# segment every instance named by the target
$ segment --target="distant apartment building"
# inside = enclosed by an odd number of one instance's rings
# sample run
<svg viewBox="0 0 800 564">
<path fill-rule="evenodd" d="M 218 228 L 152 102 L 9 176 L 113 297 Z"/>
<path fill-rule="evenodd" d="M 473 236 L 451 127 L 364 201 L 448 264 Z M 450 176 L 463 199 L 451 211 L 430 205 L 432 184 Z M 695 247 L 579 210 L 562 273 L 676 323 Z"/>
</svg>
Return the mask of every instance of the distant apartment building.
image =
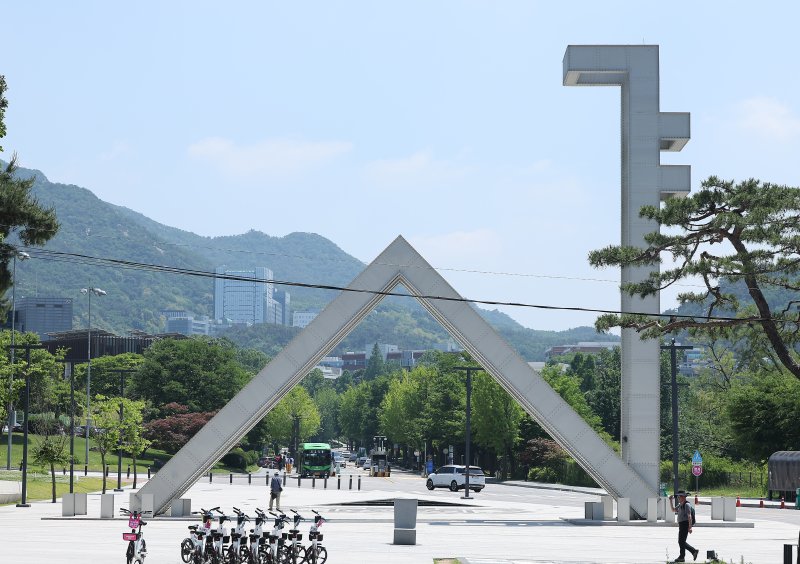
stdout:
<svg viewBox="0 0 800 564">
<path fill-rule="evenodd" d="M 557 356 L 574 353 L 593 354 L 599 354 L 604 350 L 611 350 L 620 347 L 620 342 L 610 341 L 606 342 L 580 342 L 576 344 L 555 346 L 548 348 L 545 352 L 545 358 L 548 359 Z"/>
<path fill-rule="evenodd" d="M 34 297 L 17 299 L 15 306 L 15 316 L 9 311 L 8 324 L 10 329 L 12 319 L 16 319 L 15 327 L 17 331 L 37 333 L 42 341 L 50 340 L 48 333 L 68 331 L 72 330 L 73 324 L 73 298 L 58 298 Z"/>
<path fill-rule="evenodd" d="M 188 313 L 180 317 L 167 317 L 166 332 L 169 334 L 180 334 L 188 336 L 195 335 L 210 335 L 211 331 L 212 321 L 206 316 L 202 316 L 196 317 Z"/>
<path fill-rule="evenodd" d="M 217 277 L 215 281 L 214 320 L 229 320 L 235 324 L 243 323 L 248 324 L 255 324 L 264 323 L 266 319 L 268 306 L 273 301 L 272 271 L 265 267 L 257 267 L 253 269 L 228 269 L 223 265 L 216 269 Z"/>
<path fill-rule="evenodd" d="M 292 320 L 292 326 L 297 327 L 304 328 L 313 321 L 319 313 L 318 311 L 297 311 L 293 313 Z"/>
<path fill-rule="evenodd" d="M 279 289 L 275 289 L 273 293 L 273 298 L 276 305 L 276 312 L 274 318 L 275 319 L 274 323 L 289 326 L 292 324 L 291 308 L 291 297 L 289 292 Z M 278 311 L 280 311 L 280 315 L 278 315 Z"/>
</svg>

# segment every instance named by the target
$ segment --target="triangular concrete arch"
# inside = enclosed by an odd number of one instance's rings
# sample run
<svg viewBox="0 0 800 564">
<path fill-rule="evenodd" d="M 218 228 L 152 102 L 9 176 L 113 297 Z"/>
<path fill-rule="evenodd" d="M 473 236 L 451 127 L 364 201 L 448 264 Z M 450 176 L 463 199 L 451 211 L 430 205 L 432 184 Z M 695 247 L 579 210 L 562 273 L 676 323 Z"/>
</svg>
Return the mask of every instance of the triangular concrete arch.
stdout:
<svg viewBox="0 0 800 564">
<path fill-rule="evenodd" d="M 402 284 L 429 312 L 522 406 L 595 480 L 613 496 L 630 498 L 631 509 L 644 517 L 647 513 L 647 498 L 657 495 L 584 421 L 411 246 L 402 236 L 398 236 L 347 288 L 334 300 L 173 457 L 136 495 L 140 503 L 142 494 L 153 494 L 155 512 L 164 512 L 173 499 L 182 495 L 220 459 L 344 338 L 370 313 L 389 291 Z"/>
</svg>

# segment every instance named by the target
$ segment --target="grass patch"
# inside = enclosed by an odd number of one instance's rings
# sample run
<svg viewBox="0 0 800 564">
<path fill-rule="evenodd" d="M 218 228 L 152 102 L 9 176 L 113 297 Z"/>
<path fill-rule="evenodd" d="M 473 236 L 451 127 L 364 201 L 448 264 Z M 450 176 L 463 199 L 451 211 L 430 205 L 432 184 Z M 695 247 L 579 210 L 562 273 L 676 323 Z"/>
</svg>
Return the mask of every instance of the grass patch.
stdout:
<svg viewBox="0 0 800 564">
<path fill-rule="evenodd" d="M 28 475 L 26 500 L 31 501 L 52 500 L 52 484 L 49 476 L 36 473 Z M 98 477 L 80 477 L 80 479 L 76 479 L 74 483 L 74 493 L 90 493 L 97 492 L 102 490 L 102 478 Z M 59 475 L 56 482 L 56 498 L 62 497 L 64 493 L 69 493 L 69 476 L 65 481 Z M 0 475 L 0 479 L 10 479 L 8 476 Z M 17 472 L 15 479 L 19 480 L 19 475 Z M 130 483 L 130 481 L 123 481 L 123 483 Z M 115 480 L 112 489 L 116 484 Z M 109 484 L 107 481 L 107 488 Z"/>
</svg>

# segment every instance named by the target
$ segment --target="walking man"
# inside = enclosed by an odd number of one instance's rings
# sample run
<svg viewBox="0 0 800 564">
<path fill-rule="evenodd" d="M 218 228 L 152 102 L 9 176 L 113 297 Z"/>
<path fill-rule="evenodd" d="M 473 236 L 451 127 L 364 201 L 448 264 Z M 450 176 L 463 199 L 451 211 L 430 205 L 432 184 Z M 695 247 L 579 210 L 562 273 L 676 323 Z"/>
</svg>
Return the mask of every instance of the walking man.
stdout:
<svg viewBox="0 0 800 564">
<path fill-rule="evenodd" d="M 273 510 L 273 502 L 277 503 L 276 504 L 276 509 L 280 512 L 280 498 L 282 490 L 282 486 L 279 474 L 279 472 L 275 472 L 270 482 L 270 493 L 269 510 Z"/>
<path fill-rule="evenodd" d="M 700 550 L 694 548 L 686 542 L 688 536 L 692 531 L 694 523 L 694 510 L 692 504 L 687 501 L 687 493 L 682 490 L 677 493 L 677 506 L 673 505 L 673 495 L 669 496 L 671 510 L 676 514 L 679 527 L 678 541 L 680 549 L 680 553 L 675 562 L 685 562 L 685 554 L 687 550 L 692 554 L 694 560 L 696 560 Z"/>
</svg>

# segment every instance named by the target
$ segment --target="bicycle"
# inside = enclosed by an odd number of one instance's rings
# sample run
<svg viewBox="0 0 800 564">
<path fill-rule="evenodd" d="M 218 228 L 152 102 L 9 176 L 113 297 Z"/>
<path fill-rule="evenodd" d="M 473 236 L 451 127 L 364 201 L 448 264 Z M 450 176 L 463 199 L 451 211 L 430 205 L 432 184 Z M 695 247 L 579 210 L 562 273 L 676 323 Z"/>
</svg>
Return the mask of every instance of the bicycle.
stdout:
<svg viewBox="0 0 800 564">
<path fill-rule="evenodd" d="M 131 533 L 126 532 L 122 534 L 123 540 L 128 541 L 128 546 L 126 552 L 126 558 L 127 564 L 143 564 L 145 558 L 147 554 L 146 545 L 142 532 L 142 527 L 147 524 L 142 518 L 142 512 L 138 511 L 130 511 L 124 508 L 120 508 L 121 514 L 129 517 L 128 522 L 128 527 L 131 528 Z"/>
<path fill-rule="evenodd" d="M 309 539 L 311 543 L 306 549 L 306 558 L 305 562 L 309 564 L 325 564 L 327 557 L 327 551 L 325 547 L 321 545 L 323 538 L 323 534 L 319 532 L 319 529 L 325 521 L 323 517 L 316 511 L 312 510 L 315 515 L 314 520 L 309 531 Z"/>
<path fill-rule="evenodd" d="M 234 506 L 233 509 L 237 516 L 236 528 L 231 533 L 231 537 L 232 541 L 230 546 L 227 551 L 227 562 L 230 564 L 239 564 L 248 560 L 248 554 L 246 528 L 246 523 L 250 518 L 243 512 Z"/>
<path fill-rule="evenodd" d="M 201 511 L 192 512 L 194 514 L 201 515 L 202 525 L 190 525 L 188 528 L 190 532 L 190 536 L 184 539 L 181 543 L 181 557 L 184 563 L 202 564 L 205 559 L 205 543 L 204 539 L 211 531 L 212 510 L 208 510 L 201 508 Z"/>
<path fill-rule="evenodd" d="M 300 543 L 302 540 L 302 534 L 299 530 L 299 525 L 303 518 L 295 509 L 290 510 L 295 514 L 293 520 L 294 528 L 290 529 L 289 533 L 285 534 L 286 538 L 290 543 L 284 545 L 283 557 L 285 562 L 289 564 L 300 564 L 306 559 L 306 548 Z"/>
<path fill-rule="evenodd" d="M 279 515 L 270 511 L 269 514 L 275 518 L 273 528 L 268 537 L 269 542 L 268 549 L 265 553 L 264 562 L 267 564 L 280 564 L 283 560 L 284 535 L 282 530 L 289 518 L 283 512 Z"/>
<path fill-rule="evenodd" d="M 225 562 L 228 549 L 227 545 L 230 541 L 230 537 L 224 523 L 230 519 L 220 509 L 218 506 L 211 510 L 219 513 L 218 520 L 218 529 L 212 530 L 211 535 L 213 541 L 210 546 L 210 551 L 208 545 L 206 548 L 207 555 L 205 560 L 211 564 L 221 564 Z"/>
<path fill-rule="evenodd" d="M 266 514 L 256 507 L 255 528 L 250 530 L 249 540 L 250 542 L 247 555 L 247 564 L 261 564 L 266 561 L 266 551 L 262 552 L 261 547 L 263 539 L 268 539 L 268 534 L 263 532 L 263 525 L 266 520 Z"/>
</svg>

